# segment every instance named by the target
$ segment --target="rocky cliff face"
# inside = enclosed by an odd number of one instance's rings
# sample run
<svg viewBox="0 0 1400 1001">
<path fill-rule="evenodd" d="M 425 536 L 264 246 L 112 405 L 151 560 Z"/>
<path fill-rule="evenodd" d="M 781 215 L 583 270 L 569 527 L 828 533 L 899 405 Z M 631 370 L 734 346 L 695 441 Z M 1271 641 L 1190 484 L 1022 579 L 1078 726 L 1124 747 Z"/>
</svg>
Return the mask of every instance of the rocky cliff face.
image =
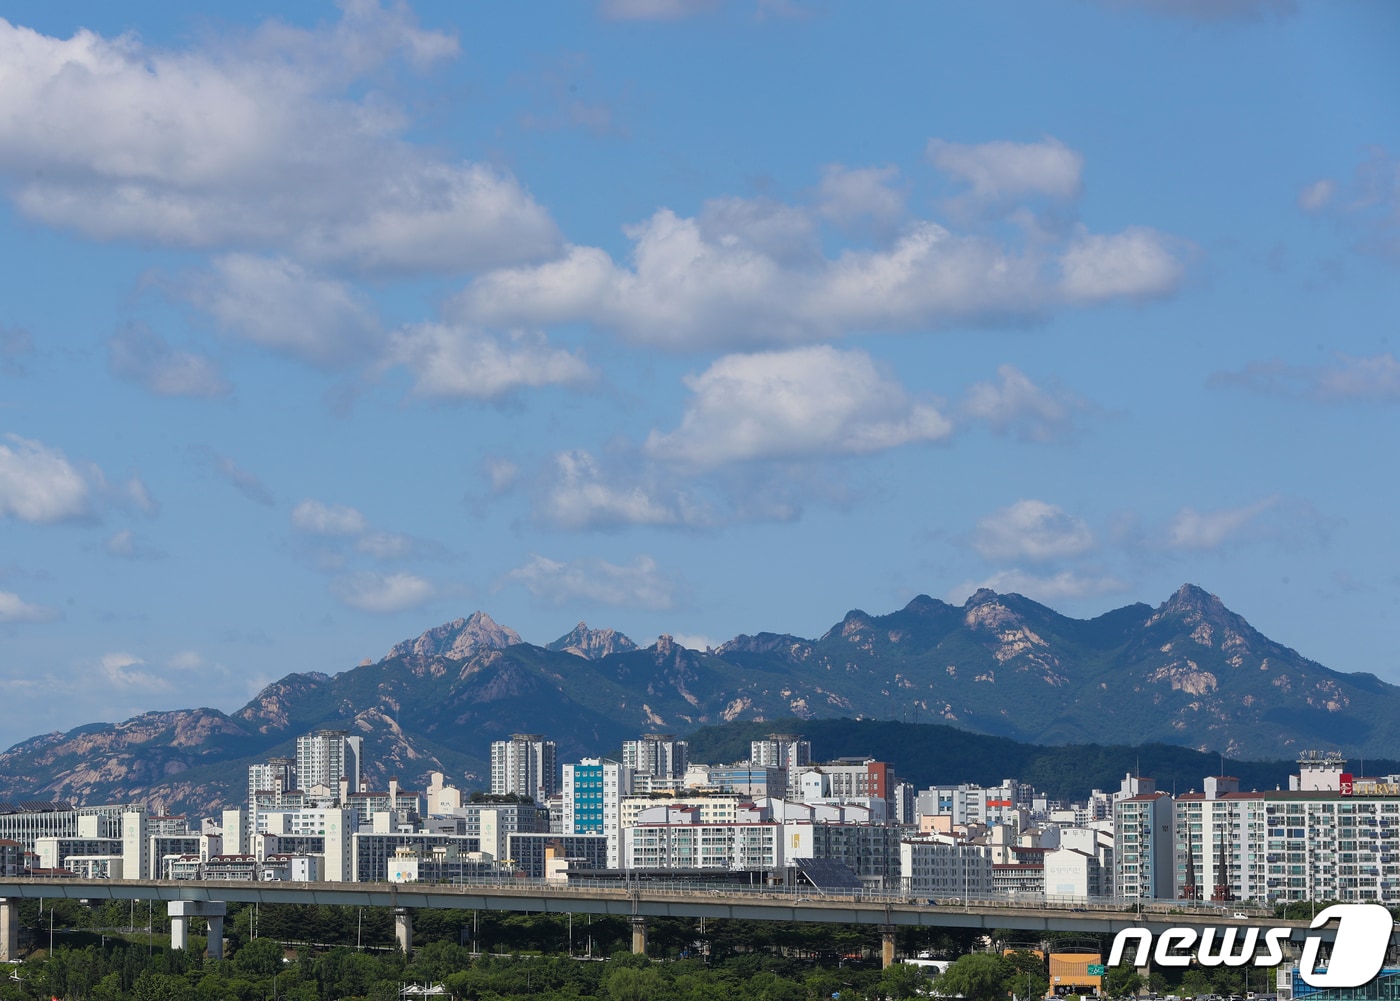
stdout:
<svg viewBox="0 0 1400 1001">
<path fill-rule="evenodd" d="M 294 737 L 322 725 L 350 728 L 366 737 L 369 780 L 380 785 L 396 774 L 407 788 L 421 785 L 429 771 L 440 770 L 468 787 L 481 784 L 490 741 L 518 731 L 547 733 L 559 743 L 561 760 L 607 752 L 637 734 L 657 728 L 680 732 L 723 721 L 853 717 L 941 723 L 1039 744 L 1165 742 L 1256 758 L 1287 756 L 1314 746 L 1374 757 L 1400 757 L 1400 690 L 1369 675 L 1340 674 L 1265 638 L 1214 596 L 1189 584 L 1158 606 L 1130 605 L 1089 620 L 1070 619 L 1023 597 L 981 590 L 960 607 L 921 595 L 888 615 L 852 611 L 817 640 L 773 633 L 740 636 L 706 653 L 684 649 L 666 635 L 644 650 L 616 631 L 580 626 L 548 647 L 534 647 L 481 611 L 395 645 L 383 659 L 336 674 L 292 674 L 270 685 L 231 717 L 210 708 L 157 714 L 32 738 L 0 754 L 0 799 L 65 798 L 92 803 L 142 799 L 158 809 L 200 812 L 243 798 L 247 763 L 292 752 Z"/>
<path fill-rule="evenodd" d="M 637 644 L 623 634 L 610 628 L 597 630 L 589 629 L 584 621 L 580 621 L 572 631 L 549 644 L 546 649 L 553 651 L 569 653 L 590 660 L 597 660 L 619 652 L 629 652 L 638 649 Z"/>
</svg>

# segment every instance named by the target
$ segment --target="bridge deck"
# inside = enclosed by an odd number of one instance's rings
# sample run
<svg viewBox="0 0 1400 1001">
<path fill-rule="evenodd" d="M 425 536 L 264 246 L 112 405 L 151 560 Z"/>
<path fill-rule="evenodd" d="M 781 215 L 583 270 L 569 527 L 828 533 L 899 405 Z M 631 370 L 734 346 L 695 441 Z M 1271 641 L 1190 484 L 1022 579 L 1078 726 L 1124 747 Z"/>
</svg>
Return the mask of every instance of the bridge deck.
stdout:
<svg viewBox="0 0 1400 1001">
<path fill-rule="evenodd" d="M 0 878 L 0 898 L 58 898 L 96 900 L 212 900 L 269 904 L 308 904 L 594 914 L 626 916 L 821 922 L 875 925 L 1111 933 L 1135 926 L 1157 931 L 1170 927 L 1268 925 L 1306 929 L 1307 921 L 1284 921 L 1258 912 L 1236 919 L 1237 908 L 1163 901 L 1132 905 L 1126 902 L 1077 904 L 985 900 L 929 905 L 906 896 L 878 893 L 824 894 L 810 888 L 784 890 L 647 884 L 576 886 L 525 880 L 455 884 L 379 883 L 40 879 Z"/>
</svg>

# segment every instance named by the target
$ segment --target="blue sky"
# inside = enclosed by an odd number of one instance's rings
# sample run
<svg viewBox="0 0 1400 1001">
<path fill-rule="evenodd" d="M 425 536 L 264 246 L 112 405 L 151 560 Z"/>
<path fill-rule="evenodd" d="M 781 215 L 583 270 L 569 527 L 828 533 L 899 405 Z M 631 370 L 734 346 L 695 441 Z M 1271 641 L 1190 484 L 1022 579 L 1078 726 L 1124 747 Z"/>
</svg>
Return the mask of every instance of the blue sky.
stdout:
<svg viewBox="0 0 1400 1001">
<path fill-rule="evenodd" d="M 0 43 L 0 652 L 10 705 L 0 742 L 158 707 L 238 707 L 265 682 L 292 671 L 341 671 L 407 637 L 478 608 L 542 644 L 584 619 L 649 642 L 662 631 L 699 646 L 762 629 L 817 636 L 852 607 L 888 612 L 921 592 L 961 603 L 979 585 L 1024 594 L 1081 617 L 1200 583 L 1269 635 L 1334 668 L 1400 681 L 1397 493 L 1400 279 L 1400 9 L 1393 4 L 1220 0 L 1111 0 L 1034 4 L 821 4 L 784 0 L 611 0 L 537 5 L 351 2 L 276 14 L 232 3 L 7 4 Z"/>
</svg>

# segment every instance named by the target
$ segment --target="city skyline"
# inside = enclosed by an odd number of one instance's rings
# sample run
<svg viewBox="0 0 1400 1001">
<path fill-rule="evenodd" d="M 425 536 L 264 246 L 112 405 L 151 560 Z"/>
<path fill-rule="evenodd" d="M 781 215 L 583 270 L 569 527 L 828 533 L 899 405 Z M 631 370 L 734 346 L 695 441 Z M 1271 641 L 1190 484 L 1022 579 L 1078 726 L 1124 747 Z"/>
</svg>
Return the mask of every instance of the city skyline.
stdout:
<svg viewBox="0 0 1400 1001">
<path fill-rule="evenodd" d="M 12 701 L 0 743 L 151 709 L 242 705 L 266 683 L 295 671 L 341 672 L 430 627 L 482 608 L 533 644 L 549 643 L 581 619 L 648 643 L 661 631 L 697 647 L 763 628 L 816 637 L 852 607 L 889 612 L 921 592 L 957 603 L 984 585 L 1084 618 L 1198 583 L 1269 636 L 1332 668 L 1399 683 L 1395 495 L 1400 370 L 1390 338 L 1400 300 L 1400 124 L 1387 106 L 1400 77 L 1386 43 L 1400 28 L 1395 7 L 1260 0 L 1064 2 L 1002 16 L 979 5 L 854 9 L 769 0 L 605 0 L 530 11 L 354 1 L 268 19 L 228 4 L 9 5 L 0 32 L 0 663 Z"/>
</svg>

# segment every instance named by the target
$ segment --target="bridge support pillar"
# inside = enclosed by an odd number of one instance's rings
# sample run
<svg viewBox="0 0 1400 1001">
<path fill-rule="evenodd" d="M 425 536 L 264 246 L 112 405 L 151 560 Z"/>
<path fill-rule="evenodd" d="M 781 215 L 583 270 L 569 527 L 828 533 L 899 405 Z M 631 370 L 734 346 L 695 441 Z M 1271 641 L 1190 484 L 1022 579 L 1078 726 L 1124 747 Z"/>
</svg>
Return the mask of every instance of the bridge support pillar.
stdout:
<svg viewBox="0 0 1400 1001">
<path fill-rule="evenodd" d="M 397 944 L 406 957 L 411 956 L 412 946 L 413 928 L 412 913 L 411 909 L 397 906 L 394 910 L 395 936 Z"/>
<path fill-rule="evenodd" d="M 223 919 L 226 913 L 226 903 L 221 901 L 190 900 L 186 901 L 170 901 L 167 905 L 167 911 L 171 921 L 171 950 L 184 950 L 188 948 L 188 918 L 193 917 L 204 917 L 209 925 L 209 951 L 216 958 L 222 958 L 222 937 Z"/>
<path fill-rule="evenodd" d="M 223 957 L 223 935 L 224 915 L 207 915 L 206 919 L 208 928 L 206 953 L 212 959 L 220 961 Z"/>
<path fill-rule="evenodd" d="M 895 963 L 895 949 L 896 943 L 895 930 L 893 926 L 885 925 L 881 927 L 882 947 L 882 968 L 888 968 Z"/>
<path fill-rule="evenodd" d="M 647 936 L 646 921 L 644 917 L 633 915 L 632 920 L 632 953 L 645 956 L 647 949 Z"/>
<path fill-rule="evenodd" d="M 18 949 L 18 901 L 13 899 L 5 898 L 0 900 L 0 961 L 19 960 Z"/>
</svg>

